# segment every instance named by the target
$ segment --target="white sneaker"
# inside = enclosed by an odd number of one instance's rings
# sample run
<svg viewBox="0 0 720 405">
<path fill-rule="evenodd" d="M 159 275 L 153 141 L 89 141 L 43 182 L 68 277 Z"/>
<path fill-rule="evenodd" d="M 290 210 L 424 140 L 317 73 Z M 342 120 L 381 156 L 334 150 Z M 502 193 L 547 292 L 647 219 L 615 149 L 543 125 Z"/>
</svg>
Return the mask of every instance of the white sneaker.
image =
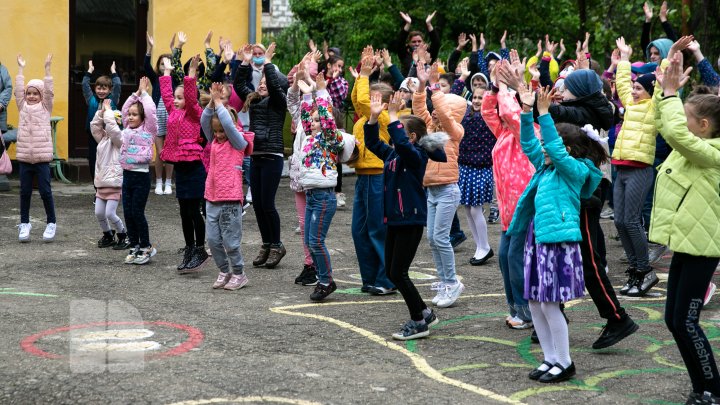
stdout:
<svg viewBox="0 0 720 405">
<path fill-rule="evenodd" d="M 156 184 L 155 191 L 154 191 L 156 195 L 162 195 L 163 193 L 162 182 L 156 182 Z"/>
<path fill-rule="evenodd" d="M 295 228 L 294 232 L 297 236 L 298 235 L 301 233 L 301 229 L 299 225 L 298 227 Z"/>
<path fill-rule="evenodd" d="M 172 193 L 172 187 L 171 183 L 167 182 L 165 183 L 164 194 L 167 195 L 171 195 Z"/>
<path fill-rule="evenodd" d="M 248 186 L 248 190 L 247 192 L 245 202 L 246 200 L 246 204 L 252 204 L 253 201 L 252 198 L 251 190 Z"/>
<path fill-rule="evenodd" d="M 130 249 L 128 253 L 125 258 L 124 263 L 127 264 L 133 264 L 133 263 L 137 256 L 139 252 L 139 245 L 135 247 Z"/>
<path fill-rule="evenodd" d="M 454 284 L 447 284 L 444 286 L 445 292 L 442 298 L 438 301 L 437 306 L 443 308 L 452 306 L 459 297 L 464 290 L 464 285 L 459 281 Z"/>
<path fill-rule="evenodd" d="M 346 203 L 346 201 L 344 193 L 336 193 L 337 207 L 345 207 Z"/>
<path fill-rule="evenodd" d="M 43 241 L 46 242 L 52 242 L 54 239 L 56 231 L 56 224 L 54 223 L 48 223 L 45 230 L 43 234 Z"/>
<path fill-rule="evenodd" d="M 445 293 L 444 284 L 443 282 L 435 282 L 431 284 L 431 290 L 437 291 L 437 292 L 436 296 L 432 299 L 432 303 L 436 306 Z"/>
<path fill-rule="evenodd" d="M 21 243 L 25 243 L 30 241 L 30 230 L 32 229 L 32 225 L 29 223 L 20 223 L 22 224 L 18 225 L 19 231 L 19 240 Z"/>
</svg>

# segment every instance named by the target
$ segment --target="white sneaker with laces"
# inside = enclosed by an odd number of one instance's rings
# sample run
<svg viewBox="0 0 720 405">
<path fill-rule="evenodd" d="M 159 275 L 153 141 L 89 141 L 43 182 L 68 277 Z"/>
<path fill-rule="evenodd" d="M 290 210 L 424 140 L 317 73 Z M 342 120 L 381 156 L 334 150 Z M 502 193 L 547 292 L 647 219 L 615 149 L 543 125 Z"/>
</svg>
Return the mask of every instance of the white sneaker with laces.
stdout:
<svg viewBox="0 0 720 405">
<path fill-rule="evenodd" d="M 170 182 L 166 182 L 165 185 L 164 192 L 162 192 L 166 195 L 171 195 L 172 193 L 172 186 Z"/>
<path fill-rule="evenodd" d="M 48 223 L 45 230 L 43 234 L 43 241 L 46 242 L 52 242 L 54 239 L 56 231 L 56 223 Z"/>
<path fill-rule="evenodd" d="M 443 282 L 435 282 L 431 284 L 431 290 L 437 291 L 437 292 L 436 296 L 432 299 L 432 303 L 436 306 L 445 293 L 444 284 Z"/>
<path fill-rule="evenodd" d="M 336 193 L 337 207 L 345 207 L 346 203 L 345 194 L 343 193 Z"/>
<path fill-rule="evenodd" d="M 154 191 L 156 195 L 162 195 L 163 193 L 162 182 L 156 182 L 156 184 L 155 191 Z"/>
<path fill-rule="evenodd" d="M 443 308 L 449 307 L 453 305 L 459 297 L 464 290 L 464 284 L 458 281 L 454 284 L 445 284 L 444 289 L 445 291 L 443 297 L 438 301 L 437 306 Z"/>
<path fill-rule="evenodd" d="M 32 225 L 29 223 L 22 223 L 18 225 L 19 231 L 19 240 L 21 243 L 25 243 L 30 241 L 30 230 L 32 229 Z"/>
</svg>

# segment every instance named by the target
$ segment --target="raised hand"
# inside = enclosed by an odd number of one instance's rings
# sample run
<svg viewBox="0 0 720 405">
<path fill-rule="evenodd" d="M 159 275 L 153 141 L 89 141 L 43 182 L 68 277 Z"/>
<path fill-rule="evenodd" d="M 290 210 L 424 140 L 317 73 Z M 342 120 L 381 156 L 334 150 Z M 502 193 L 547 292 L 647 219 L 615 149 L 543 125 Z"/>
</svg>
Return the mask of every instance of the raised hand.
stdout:
<svg viewBox="0 0 720 405">
<path fill-rule="evenodd" d="M 538 89 L 537 96 L 537 103 L 538 113 L 541 115 L 547 114 L 549 110 L 549 107 L 552 101 L 555 94 L 555 89 L 550 90 L 550 88 L 548 87 Z"/>
<path fill-rule="evenodd" d="M 300 90 L 303 94 L 311 94 L 312 90 L 312 87 L 307 83 L 303 80 L 298 80 L 297 83 Z"/>
<path fill-rule="evenodd" d="M 178 36 L 178 48 L 181 49 L 187 41 L 188 39 L 187 35 L 183 32 L 182 31 L 177 34 Z"/>
<path fill-rule="evenodd" d="M 110 98 L 107 98 L 103 100 L 103 102 L 102 106 L 104 111 L 112 111 L 111 101 Z"/>
<path fill-rule="evenodd" d="M 188 71 L 188 76 L 191 77 L 196 77 L 198 67 L 199 63 L 199 58 L 200 58 L 199 54 L 196 54 L 191 60 L 190 65 Z"/>
<path fill-rule="evenodd" d="M 556 42 L 550 41 L 549 36 L 547 33 L 545 36 L 545 51 L 550 53 L 551 57 L 552 55 L 553 57 L 558 44 Z"/>
<path fill-rule="evenodd" d="M 348 70 L 350 72 L 354 79 L 358 79 L 359 75 L 359 72 L 355 70 L 355 68 L 349 65 Z"/>
<path fill-rule="evenodd" d="M 222 83 L 214 82 L 216 83 L 212 83 L 210 90 L 211 96 L 213 101 L 215 105 L 215 107 L 221 105 L 222 105 L 223 91 L 223 85 Z"/>
<path fill-rule="evenodd" d="M 383 57 L 382 50 L 377 50 L 374 55 L 374 65 L 375 67 L 384 65 L 383 64 Z"/>
<path fill-rule="evenodd" d="M 521 61 L 518 54 L 517 50 L 513 49 L 510 52 L 510 62 L 512 67 L 517 74 L 521 75 L 525 72 L 526 62 L 526 57 Z"/>
<path fill-rule="evenodd" d="M 680 38 L 671 46 L 666 59 L 672 59 L 675 53 L 679 52 L 687 48 L 693 42 L 694 38 L 691 34 L 688 36 L 684 36 Z"/>
<path fill-rule="evenodd" d="M 470 76 L 470 72 L 468 68 L 468 64 L 469 62 L 468 60 L 464 60 L 460 62 L 458 66 L 461 72 L 461 74 L 460 79 L 465 80 Z"/>
<path fill-rule="evenodd" d="M 613 50 L 611 56 L 611 66 L 612 68 L 616 67 L 621 58 L 620 50 L 616 48 L 616 49 Z"/>
<path fill-rule="evenodd" d="M 645 22 L 647 23 L 651 22 L 653 15 L 653 11 L 652 9 L 646 1 L 643 6 L 643 10 L 645 15 Z"/>
<path fill-rule="evenodd" d="M 506 31 L 505 29 L 503 35 L 500 40 L 501 48 L 502 49 L 508 48 L 506 46 L 507 29 Z"/>
<path fill-rule="evenodd" d="M 477 52 L 478 48 L 477 40 L 475 34 L 469 34 L 468 36 L 471 41 L 472 52 Z"/>
<path fill-rule="evenodd" d="M 329 46 L 328 45 L 327 40 L 323 40 L 322 47 L 322 52 L 326 60 L 329 59 L 329 54 L 328 50 Z"/>
<path fill-rule="evenodd" d="M 93 73 L 95 68 L 94 69 L 94 65 L 91 59 L 90 61 L 89 59 L 88 64 L 88 73 L 92 74 Z"/>
<path fill-rule="evenodd" d="M 268 47 L 265 53 L 265 63 L 263 64 L 267 64 L 271 63 L 272 59 L 274 56 L 276 48 L 276 43 L 272 42 Z"/>
<path fill-rule="evenodd" d="M 162 65 L 164 73 L 165 76 L 169 75 L 172 70 L 173 69 L 171 60 L 168 57 L 164 57 L 162 60 Z"/>
<path fill-rule="evenodd" d="M 582 51 L 586 53 L 590 52 L 589 51 L 589 41 L 591 36 L 592 35 L 588 32 L 585 33 L 585 38 L 582 44 Z"/>
<path fill-rule="evenodd" d="M 170 51 L 172 52 L 175 46 L 176 35 L 178 35 L 175 33 L 174 32 L 170 42 Z"/>
<path fill-rule="evenodd" d="M 456 49 L 459 51 L 462 51 L 469 41 L 467 35 L 464 33 L 460 33 L 460 35 L 458 37 L 458 45 Z"/>
<path fill-rule="evenodd" d="M 529 74 L 530 72 L 532 79 L 533 80 L 538 81 L 540 77 L 540 74 L 537 63 L 535 63 L 528 67 Z"/>
<path fill-rule="evenodd" d="M 213 34 L 212 30 L 209 30 L 205 38 L 203 43 L 205 48 L 211 48 L 211 45 L 210 45 Z"/>
<path fill-rule="evenodd" d="M 115 61 L 113 61 L 110 68 L 112 74 L 116 74 L 116 65 Z"/>
<path fill-rule="evenodd" d="M 419 61 L 418 64 L 419 65 L 426 63 L 429 59 L 428 50 L 427 44 L 421 44 L 417 49 Z"/>
<path fill-rule="evenodd" d="M 394 92 L 390 99 L 388 104 L 383 106 L 383 107 L 388 109 L 389 116 L 391 121 L 392 122 L 396 121 L 398 112 L 404 108 L 404 103 L 402 97 L 402 93 L 399 91 Z"/>
<path fill-rule="evenodd" d="M 431 26 L 432 19 L 433 19 L 437 11 L 436 10 L 434 11 L 426 17 L 425 21 L 426 23 L 426 25 Z"/>
<path fill-rule="evenodd" d="M 540 38 L 537 43 L 537 49 L 536 56 L 538 59 L 542 57 L 543 54 L 542 41 Z"/>
<path fill-rule="evenodd" d="M 387 49 L 383 49 L 382 52 L 382 56 L 383 62 L 386 68 L 388 68 L 392 65 L 392 61 L 390 53 Z"/>
<path fill-rule="evenodd" d="M 154 41 L 153 37 L 148 33 L 150 32 L 146 32 L 147 51 L 147 54 L 150 54 L 154 46 Z"/>
<path fill-rule="evenodd" d="M 221 35 L 219 38 L 218 45 L 219 43 L 219 48 L 222 52 L 224 50 L 229 40 L 224 39 Z"/>
<path fill-rule="evenodd" d="M 50 70 L 52 62 L 52 58 L 53 56 L 50 52 L 46 57 L 44 66 L 45 68 L 46 76 L 49 76 L 50 74 Z"/>
<path fill-rule="evenodd" d="M 400 13 L 399 13 L 404 22 L 409 25 L 412 21 L 411 17 L 407 13 L 400 11 Z"/>
<path fill-rule="evenodd" d="M 661 6 L 659 14 L 659 18 L 661 22 L 666 22 L 667 20 L 668 8 L 667 1 L 663 1 L 662 5 Z"/>
<path fill-rule="evenodd" d="M 440 64 L 437 61 L 431 65 L 429 73 L 428 78 L 430 85 L 434 85 L 438 83 L 440 74 L 439 71 Z"/>
<path fill-rule="evenodd" d="M 566 50 L 566 48 L 564 44 L 564 40 L 562 37 L 559 44 L 560 51 L 557 57 L 559 59 L 561 59 Z"/>
<path fill-rule="evenodd" d="M 324 75 L 325 74 L 321 72 L 315 77 L 316 88 L 318 91 L 327 89 L 326 88 L 326 83 Z"/>
<path fill-rule="evenodd" d="M 315 43 L 311 38 L 308 42 L 308 46 L 310 50 L 310 51 L 314 53 L 314 52 L 318 51 L 317 45 Z"/>
<path fill-rule="evenodd" d="M 518 93 L 524 111 L 527 112 L 532 111 L 533 105 L 535 101 L 535 94 L 528 89 L 523 83 L 522 85 L 518 87 Z"/>
<path fill-rule="evenodd" d="M 375 124 L 378 117 L 387 106 L 382 102 L 382 96 L 379 92 L 375 92 L 371 94 L 370 101 L 370 116 L 368 120 L 368 124 Z"/>
<path fill-rule="evenodd" d="M 252 54 L 253 46 L 249 44 L 245 44 L 241 50 L 240 52 L 241 52 L 243 60 L 243 64 L 247 64 L 246 65 L 250 63 L 252 59 Z"/>
<path fill-rule="evenodd" d="M 428 80 L 429 75 L 424 65 L 420 64 L 417 67 L 416 71 L 417 77 L 419 81 L 418 92 L 420 92 L 424 91 L 424 89 L 425 85 Z"/>
<path fill-rule="evenodd" d="M 620 51 L 621 55 L 621 60 L 624 61 L 629 61 L 630 56 L 632 55 L 632 50 L 630 46 L 626 44 L 624 37 L 621 37 L 616 40 L 616 43 L 617 47 Z"/>
<path fill-rule="evenodd" d="M 316 51 L 310 53 L 310 59 L 316 63 L 318 63 L 320 60 L 322 56 L 321 52 L 316 50 Z"/>
<path fill-rule="evenodd" d="M 373 70 L 373 68 L 374 60 L 372 56 L 368 56 L 363 58 L 361 62 L 361 66 L 359 74 L 360 76 L 369 77 Z"/>
<path fill-rule="evenodd" d="M 361 55 L 361 59 L 365 59 L 367 57 L 372 56 L 374 55 L 374 51 L 372 45 L 367 45 L 363 50 Z"/>
<path fill-rule="evenodd" d="M 139 83 L 138 90 L 136 94 L 139 96 L 141 96 L 143 92 L 148 92 L 150 85 L 149 79 L 146 77 L 142 77 L 139 81 Z"/>
<path fill-rule="evenodd" d="M 485 49 L 486 42 L 484 37 L 484 33 L 481 32 L 480 37 L 479 49 Z M 473 50 L 476 51 L 477 51 L 477 49 Z"/>
<path fill-rule="evenodd" d="M 232 44 L 226 43 L 223 49 L 222 48 L 223 56 L 223 57 L 226 63 L 230 63 L 230 62 L 235 54 L 235 53 L 232 48 Z"/>
<path fill-rule="evenodd" d="M 689 66 L 683 73 L 683 56 L 681 52 L 677 52 L 670 61 L 670 64 L 667 68 L 664 73 L 656 77 L 660 82 L 664 96 L 671 96 L 676 94 L 678 90 L 684 86 L 689 81 L 689 75 L 693 68 Z"/>
</svg>

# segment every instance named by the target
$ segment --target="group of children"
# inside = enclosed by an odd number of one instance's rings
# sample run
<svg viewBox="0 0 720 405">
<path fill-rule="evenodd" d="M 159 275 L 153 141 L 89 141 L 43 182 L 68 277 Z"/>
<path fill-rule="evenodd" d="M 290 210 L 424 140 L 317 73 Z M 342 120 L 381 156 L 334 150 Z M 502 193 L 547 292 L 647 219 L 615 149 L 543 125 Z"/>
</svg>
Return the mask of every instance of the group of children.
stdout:
<svg viewBox="0 0 720 405">
<path fill-rule="evenodd" d="M 469 263 L 480 266 L 493 257 L 483 206 L 497 198 L 501 227 L 499 261 L 508 306 L 507 327 L 530 329 L 543 350 L 543 361 L 528 377 L 544 383 L 562 382 L 575 375 L 563 305 L 588 291 L 606 325 L 593 349 L 610 347 L 639 329 L 622 307 L 609 280 L 600 213 L 611 188 L 615 223 L 629 264 L 627 281 L 618 293 L 642 297 L 659 281 L 648 255 L 648 239 L 674 251 L 669 272 L 665 319 L 689 371 L 693 389 L 687 403 L 719 403 L 720 376 L 698 319 L 708 286 L 720 259 L 720 91 L 700 85 L 683 102 L 679 97 L 691 69 L 683 70 L 683 51 L 694 54 L 706 83 L 717 85 L 718 77 L 691 36 L 648 44 L 649 63 L 631 64 L 632 49 L 619 37 L 610 69 L 601 77 L 584 44 L 579 43 L 575 59 L 559 65 L 554 55 L 558 45 L 549 40 L 526 65 L 514 50 L 484 55 L 484 37 L 465 61 L 455 54 L 446 74 L 419 32 L 407 32 L 407 78 L 393 66 L 388 52 L 363 49 L 350 96 L 357 116 L 351 135 L 338 128 L 348 87 L 342 75 L 343 60 L 338 49 L 323 54 L 313 49 L 285 76 L 271 62 L 276 46 L 245 45 L 235 54 L 229 41 L 221 42 L 221 55 L 215 55 L 206 38 L 207 68 L 194 55 L 183 68 L 179 55 L 186 36 L 179 32 L 180 48 L 158 58 L 156 81 L 143 76 L 137 89 L 117 112 L 116 84 L 104 76 L 96 80 L 94 94 L 86 94 L 90 132 L 97 146 L 94 180 L 96 190 L 95 213 L 103 233 L 97 246 L 129 251 L 124 263 L 145 264 L 155 255 L 144 212 L 151 186 L 149 168 L 160 125 L 167 129 L 156 160 L 173 164 L 185 245 L 180 274 L 196 272 L 208 258 L 205 240 L 220 271 L 212 287 L 236 290 L 248 284 L 242 252 L 243 180 L 248 171 L 262 244 L 253 265 L 274 268 L 285 254 L 275 200 L 283 163 L 282 122 L 290 111 L 295 135 L 289 171 L 305 250 L 304 268 L 294 282 L 315 287 L 309 299 L 320 302 L 336 290 L 326 240 L 337 205 L 335 190 L 343 161 L 354 166 L 357 176 L 352 216 L 352 230 L 364 291 L 378 296 L 401 292 L 411 317 L 392 338 L 406 340 L 427 336 L 439 317 L 427 305 L 407 274 L 426 229 L 438 278 L 432 303 L 441 308 L 453 305 L 465 289 L 458 277 L 449 229 L 458 206 L 462 204 L 477 247 Z M 52 158 L 49 118 L 52 107 L 51 55 L 46 60 L 46 79 L 24 82 L 20 55 L 15 93 L 20 113 L 18 144 L 21 184 L 20 242 L 30 240 L 29 205 L 33 176 L 37 176 L 47 216 L 46 242 L 54 238 L 55 222 L 48 163 Z M 661 165 L 654 168 L 657 133 L 672 150 Z M 648 237 L 642 224 L 643 203 L 655 184 Z M 125 223 L 115 213 L 122 200 Z M 406 32 L 412 20 L 403 13 Z M 468 42 L 461 35 L 457 52 Z M 383 65 L 394 73 L 382 75 Z"/>
</svg>

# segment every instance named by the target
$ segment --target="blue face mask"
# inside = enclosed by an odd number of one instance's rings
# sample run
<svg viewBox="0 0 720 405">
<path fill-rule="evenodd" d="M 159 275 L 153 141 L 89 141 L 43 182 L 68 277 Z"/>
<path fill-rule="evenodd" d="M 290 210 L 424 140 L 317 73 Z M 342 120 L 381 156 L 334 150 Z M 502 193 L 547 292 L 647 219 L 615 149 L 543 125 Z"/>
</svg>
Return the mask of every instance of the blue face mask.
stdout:
<svg viewBox="0 0 720 405">
<path fill-rule="evenodd" d="M 263 57 L 253 57 L 252 60 L 254 64 L 259 65 L 264 64 L 265 60 L 265 59 L 264 55 Z"/>
</svg>

